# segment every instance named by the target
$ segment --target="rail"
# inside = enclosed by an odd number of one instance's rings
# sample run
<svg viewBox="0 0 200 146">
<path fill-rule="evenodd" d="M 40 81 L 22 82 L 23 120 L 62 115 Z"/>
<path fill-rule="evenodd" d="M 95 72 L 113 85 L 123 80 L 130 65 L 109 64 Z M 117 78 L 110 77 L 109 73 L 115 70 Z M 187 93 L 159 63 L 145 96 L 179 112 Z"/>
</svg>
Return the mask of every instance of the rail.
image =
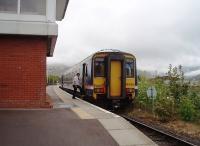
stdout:
<svg viewBox="0 0 200 146">
<path fill-rule="evenodd" d="M 167 139 L 171 139 L 173 141 L 177 143 L 174 145 L 179 146 L 197 146 L 197 145 L 187 141 L 172 134 L 168 133 L 165 132 L 155 128 L 146 124 L 135 119 L 133 119 L 124 115 L 120 115 L 134 125 L 138 125 L 140 127 L 146 128 L 157 133 L 158 134 L 157 137 L 160 136 L 160 137 L 164 136 L 166 141 L 166 136 L 167 138 Z"/>
</svg>

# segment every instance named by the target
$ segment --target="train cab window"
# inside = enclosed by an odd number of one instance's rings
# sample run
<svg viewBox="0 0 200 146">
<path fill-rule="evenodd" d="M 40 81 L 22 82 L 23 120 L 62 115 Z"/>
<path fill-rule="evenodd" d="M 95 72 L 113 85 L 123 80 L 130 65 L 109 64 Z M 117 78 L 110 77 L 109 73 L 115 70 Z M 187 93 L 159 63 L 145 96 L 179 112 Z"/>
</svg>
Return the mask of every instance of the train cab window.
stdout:
<svg viewBox="0 0 200 146">
<path fill-rule="evenodd" d="M 126 59 L 126 77 L 134 77 L 134 60 L 132 59 Z"/>
<path fill-rule="evenodd" d="M 105 67 L 104 58 L 95 58 L 94 65 L 94 76 L 97 77 L 103 77 L 105 74 Z"/>
</svg>

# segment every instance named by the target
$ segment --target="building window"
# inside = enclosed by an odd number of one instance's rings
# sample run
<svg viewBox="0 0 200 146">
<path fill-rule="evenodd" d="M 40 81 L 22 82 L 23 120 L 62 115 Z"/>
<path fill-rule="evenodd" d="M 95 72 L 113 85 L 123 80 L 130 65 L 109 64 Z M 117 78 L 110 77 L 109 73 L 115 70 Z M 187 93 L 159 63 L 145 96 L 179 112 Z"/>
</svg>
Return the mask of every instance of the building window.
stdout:
<svg viewBox="0 0 200 146">
<path fill-rule="evenodd" d="M 18 0 L 0 0 L 0 12 L 11 13 L 17 13 Z"/>
<path fill-rule="evenodd" d="M 46 0 L 21 0 L 20 13 L 22 14 L 26 14 L 41 15 L 45 15 L 46 13 Z"/>
<path fill-rule="evenodd" d="M 46 0 L 0 0 L 0 13 L 12 13 L 34 15 L 46 15 Z"/>
</svg>

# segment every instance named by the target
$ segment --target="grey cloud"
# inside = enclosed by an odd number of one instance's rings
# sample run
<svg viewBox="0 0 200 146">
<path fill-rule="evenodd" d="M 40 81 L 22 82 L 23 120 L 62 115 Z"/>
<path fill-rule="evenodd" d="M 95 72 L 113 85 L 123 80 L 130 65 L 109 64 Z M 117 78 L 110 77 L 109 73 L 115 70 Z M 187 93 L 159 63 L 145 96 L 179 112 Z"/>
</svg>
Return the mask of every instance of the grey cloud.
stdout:
<svg viewBox="0 0 200 146">
<path fill-rule="evenodd" d="M 200 27 L 200 1 L 194 0 L 122 0 L 76 0 L 72 0 L 69 4 L 65 19 L 61 22 L 59 22 L 59 35 L 58 40 L 53 58 L 48 59 L 49 63 L 57 62 L 61 63 L 62 62 L 68 65 L 73 65 L 100 49 L 109 48 L 119 49 L 125 51 L 135 54 L 138 59 L 138 66 L 140 69 L 151 70 L 165 70 L 170 63 L 175 65 L 179 64 L 196 66 L 200 64 Z"/>
</svg>

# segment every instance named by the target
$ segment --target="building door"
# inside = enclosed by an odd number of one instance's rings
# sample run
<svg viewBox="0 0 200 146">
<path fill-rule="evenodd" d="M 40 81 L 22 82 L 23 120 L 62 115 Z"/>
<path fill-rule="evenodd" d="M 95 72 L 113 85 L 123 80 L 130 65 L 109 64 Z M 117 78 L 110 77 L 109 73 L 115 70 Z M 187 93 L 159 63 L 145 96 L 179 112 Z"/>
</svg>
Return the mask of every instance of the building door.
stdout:
<svg viewBox="0 0 200 146">
<path fill-rule="evenodd" d="M 111 61 L 111 67 L 110 71 L 111 69 L 110 84 L 110 95 L 111 97 L 115 97 L 119 96 L 118 97 L 122 95 L 121 92 L 122 94 L 121 89 L 121 84 L 122 86 L 121 81 L 122 72 L 121 68 L 122 70 L 122 65 L 121 61 Z"/>
</svg>

